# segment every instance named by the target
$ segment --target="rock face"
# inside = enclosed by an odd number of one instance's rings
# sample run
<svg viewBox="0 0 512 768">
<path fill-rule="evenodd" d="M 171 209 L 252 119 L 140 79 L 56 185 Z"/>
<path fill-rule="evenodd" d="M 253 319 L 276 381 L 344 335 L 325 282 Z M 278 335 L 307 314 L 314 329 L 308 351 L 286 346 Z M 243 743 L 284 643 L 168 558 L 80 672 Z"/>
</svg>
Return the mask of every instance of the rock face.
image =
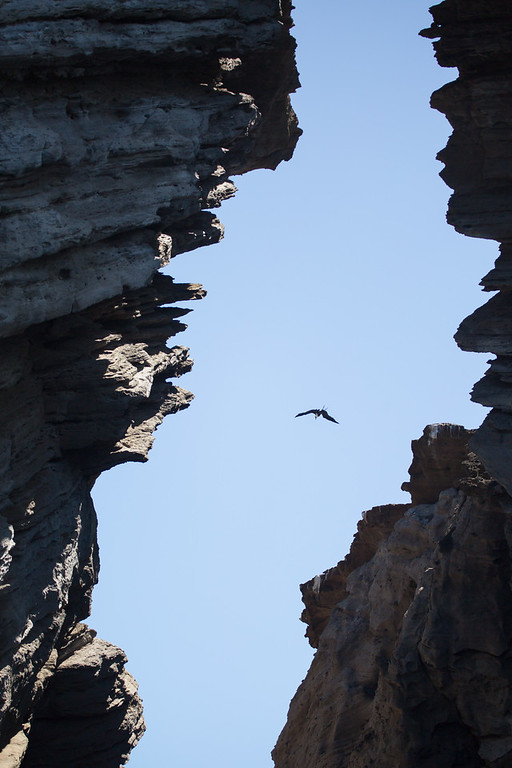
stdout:
<svg viewBox="0 0 512 768">
<path fill-rule="evenodd" d="M 449 203 L 448 220 L 461 234 L 499 240 L 501 252 L 494 269 L 481 281 L 485 290 L 498 292 L 488 303 L 462 322 L 455 339 L 462 349 L 496 354 L 486 375 L 474 388 L 472 399 L 493 408 L 481 427 L 472 433 L 457 425 L 430 425 L 419 440 L 414 441 L 410 480 L 401 487 L 411 493 L 412 504 L 380 506 L 365 512 L 349 554 L 342 562 L 301 586 L 308 639 L 318 649 L 309 672 L 291 703 L 288 720 L 272 754 L 277 768 L 510 768 L 512 764 L 512 603 L 511 577 L 512 543 L 512 118 L 511 97 L 512 7 L 508 0 L 446 0 L 430 9 L 435 22 L 421 34 L 432 39 L 440 65 L 459 68 L 459 78 L 433 94 L 431 105 L 446 114 L 454 130 L 446 148 L 438 156 L 446 164 L 441 176 L 454 191 Z"/>
<path fill-rule="evenodd" d="M 512 48 L 512 7 L 503 0 L 483 1 L 448 0 L 432 8 L 434 23 L 424 34 L 437 40 L 434 45 L 440 65 L 458 67 L 459 77 L 433 94 L 432 105 L 446 115 L 454 130 L 447 147 L 437 156 L 446 164 L 441 176 L 454 191 L 449 203 L 448 220 L 460 233 L 500 241 L 500 255 L 493 269 L 481 281 L 485 291 L 498 291 L 488 302 L 463 321 L 456 335 L 456 341 L 463 350 L 493 353 L 496 357 L 485 376 L 473 389 L 472 399 L 493 408 L 472 440 L 472 445 L 491 474 L 512 494 L 512 475 L 510 468 L 512 457 L 512 313 L 510 300 L 512 289 L 512 161 L 512 80 L 509 70 L 509 61 Z"/>
<path fill-rule="evenodd" d="M 211 210 L 236 191 L 229 176 L 262 167 L 272 168 L 291 155 L 300 131 L 288 97 L 297 85 L 289 0 L 6 0 L 0 7 L 0 77 L 2 88 L 0 126 L 0 525 L 0 598 L 2 605 L 0 684 L 0 766 L 119 766 L 144 730 L 135 684 L 124 669 L 125 655 L 79 623 L 89 615 L 90 595 L 98 574 L 95 512 L 89 493 L 98 473 L 125 460 L 146 461 L 154 430 L 166 415 L 188 407 L 193 396 L 174 382 L 192 366 L 186 347 L 167 345 L 167 340 L 187 328 L 179 319 L 189 311 L 176 305 L 205 295 L 200 285 L 178 284 L 158 271 L 172 256 L 220 240 L 223 228 Z"/>
<path fill-rule="evenodd" d="M 23 763 L 24 768 L 39 768 L 69 765 L 70 755 L 75 755 L 72 765 L 114 768 L 127 760 L 131 749 L 144 731 L 141 702 L 137 694 L 137 686 L 133 678 L 124 668 L 126 658 L 122 650 L 99 639 L 84 625 L 78 624 L 70 635 L 67 643 L 59 652 L 54 672 L 39 706 L 36 708 L 32 722 L 28 747 Z"/>
<path fill-rule="evenodd" d="M 430 471 L 434 498 L 414 504 L 377 507 L 365 513 L 349 555 L 344 561 L 302 587 L 309 640 L 318 650 L 308 674 L 291 703 L 288 721 L 272 754 L 277 768 L 444 768 L 488 766 L 503 768 L 512 764 L 511 670 L 509 661 L 512 648 L 512 599 L 510 575 L 512 501 L 507 492 L 487 475 L 474 455 L 465 456 L 460 447 L 472 434 L 455 425 L 431 425 L 420 440 L 413 442 L 413 469 L 423 460 L 422 475 L 412 472 L 409 487 L 413 497 L 423 498 Z M 449 486 L 439 493 L 438 456 L 442 455 Z"/>
</svg>

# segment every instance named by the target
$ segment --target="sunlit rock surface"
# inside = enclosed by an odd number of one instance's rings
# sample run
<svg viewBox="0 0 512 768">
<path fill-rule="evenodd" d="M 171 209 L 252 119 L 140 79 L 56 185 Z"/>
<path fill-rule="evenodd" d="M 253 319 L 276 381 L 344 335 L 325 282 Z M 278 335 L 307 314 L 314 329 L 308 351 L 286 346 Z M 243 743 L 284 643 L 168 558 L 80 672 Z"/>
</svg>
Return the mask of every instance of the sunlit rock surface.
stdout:
<svg viewBox="0 0 512 768">
<path fill-rule="evenodd" d="M 219 241 L 224 230 L 212 210 L 236 192 L 230 176 L 261 167 L 273 168 L 292 154 L 299 132 L 288 94 L 298 86 L 288 0 L 5 0 L 0 7 L 0 296 L 0 565 L 2 616 L 0 635 L 0 766 L 117 766 L 123 763 L 144 729 L 136 686 L 124 668 L 124 654 L 79 624 L 89 613 L 91 593 L 98 576 L 96 517 L 89 492 L 99 472 L 126 460 L 145 461 L 156 429 L 166 415 L 188 407 L 193 396 L 175 383 L 193 365 L 186 347 L 174 344 L 174 336 L 185 329 L 180 302 L 204 297 L 201 285 L 178 284 L 158 271 L 175 255 Z"/>
</svg>

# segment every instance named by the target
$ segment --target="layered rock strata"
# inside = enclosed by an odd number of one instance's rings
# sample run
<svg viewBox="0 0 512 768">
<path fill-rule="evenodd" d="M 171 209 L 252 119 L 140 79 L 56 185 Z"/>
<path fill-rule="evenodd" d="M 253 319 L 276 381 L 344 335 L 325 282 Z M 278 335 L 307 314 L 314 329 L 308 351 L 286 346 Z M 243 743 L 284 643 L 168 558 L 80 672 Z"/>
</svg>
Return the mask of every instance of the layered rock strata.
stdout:
<svg viewBox="0 0 512 768">
<path fill-rule="evenodd" d="M 494 267 L 482 280 L 483 290 L 498 293 L 462 322 L 456 335 L 456 341 L 463 350 L 495 354 L 485 377 L 473 387 L 472 399 L 492 409 L 472 440 L 472 445 L 492 475 L 512 494 L 512 311 L 511 307 L 512 285 L 512 80 L 510 61 L 512 50 L 512 7 L 504 0 L 482 1 L 446 0 L 431 9 L 434 22 L 423 34 L 433 39 L 437 60 L 441 66 L 458 67 L 459 77 L 432 94 L 432 106 L 445 114 L 453 127 L 453 133 L 446 147 L 438 156 L 446 166 L 440 175 L 454 191 L 449 202 L 448 221 L 462 234 L 496 240 L 500 243 L 500 255 Z"/>
<path fill-rule="evenodd" d="M 318 648 L 310 670 L 291 703 L 288 720 L 273 752 L 276 768 L 453 768 L 504 768 L 512 764 L 512 596 L 510 579 L 512 499 L 500 485 L 490 479 L 474 454 L 461 452 L 461 441 L 467 442 L 471 433 L 455 425 L 431 425 L 413 446 L 414 455 L 409 486 L 413 498 L 423 498 L 419 504 L 379 506 L 364 514 L 349 555 L 340 564 L 302 586 L 309 640 Z M 430 500 L 424 497 L 429 474 L 433 483 Z M 446 487 L 439 492 L 441 457 Z M 416 472 L 421 461 L 423 472 Z"/>
<path fill-rule="evenodd" d="M 34 713 L 23 768 L 53 768 L 60 765 L 68 767 L 73 754 L 73 766 L 96 766 L 100 768 L 114 768 L 125 763 L 131 750 L 144 731 L 141 701 L 137 694 L 137 684 L 124 667 L 126 657 L 122 650 L 95 637 L 95 633 L 82 624 L 77 624 L 66 643 L 59 651 L 54 670 L 43 697 Z"/>
<path fill-rule="evenodd" d="M 97 474 L 125 460 L 145 461 L 155 429 L 166 415 L 188 407 L 193 396 L 175 383 L 192 365 L 187 348 L 166 342 L 187 327 L 180 320 L 189 310 L 177 304 L 204 297 L 202 286 L 176 283 L 158 270 L 176 255 L 220 240 L 223 228 L 211 210 L 236 191 L 230 176 L 261 167 L 272 168 L 291 155 L 299 133 L 288 96 L 297 86 L 289 2 L 276 0 L 72 0 L 6 0 L 0 9 L 0 77 L 1 83 L 0 150 L 0 600 L 2 604 L 0 655 L 0 766 L 93 765 L 114 768 L 125 761 L 144 728 L 135 684 L 124 669 L 125 656 L 79 623 L 87 617 L 99 567 L 95 511 L 89 494 Z"/>
</svg>

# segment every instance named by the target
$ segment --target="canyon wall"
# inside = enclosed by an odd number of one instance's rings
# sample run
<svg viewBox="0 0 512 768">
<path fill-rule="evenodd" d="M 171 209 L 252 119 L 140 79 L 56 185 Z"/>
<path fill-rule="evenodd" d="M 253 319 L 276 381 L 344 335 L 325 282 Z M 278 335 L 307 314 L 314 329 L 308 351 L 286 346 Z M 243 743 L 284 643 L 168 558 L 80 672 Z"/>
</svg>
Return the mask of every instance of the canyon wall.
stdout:
<svg viewBox="0 0 512 768">
<path fill-rule="evenodd" d="M 178 284 L 160 270 L 177 254 L 219 241 L 223 227 L 212 211 L 236 191 L 230 176 L 289 160 L 300 132 L 288 98 L 297 85 L 289 0 L 4 0 L 1 6 L 0 227 L 0 544 L 1 655 L 0 768 L 116 767 L 124 763 L 144 731 L 141 703 L 122 650 L 99 638 L 85 623 L 99 566 L 91 488 L 100 472 L 124 461 L 146 461 L 154 431 L 165 416 L 188 407 L 193 396 L 175 382 L 193 365 L 186 347 L 167 342 L 186 328 L 180 303 L 205 296 L 200 285 Z M 447 0 L 432 8 L 433 26 L 422 34 L 433 40 L 440 65 L 458 67 L 460 77 L 434 94 L 433 106 L 446 114 L 455 131 L 439 158 L 446 164 L 442 176 L 453 189 L 447 219 L 460 233 L 501 241 L 501 256 L 481 284 L 497 295 L 463 322 L 455 337 L 462 348 L 497 355 L 472 397 L 493 410 L 476 432 L 448 424 L 430 425 L 413 445 L 409 504 L 379 506 L 364 513 L 349 555 L 337 565 L 302 586 L 307 637 L 317 651 L 312 667 L 292 702 L 288 721 L 272 754 L 277 768 L 508 768 L 512 763 L 511 453 L 512 449 L 511 195 L 512 120 L 510 59 L 512 11 L 507 0 Z"/>
<path fill-rule="evenodd" d="M 178 304 L 205 296 L 200 285 L 180 284 L 158 270 L 177 254 L 220 241 L 223 228 L 212 210 L 236 192 L 230 176 L 259 168 L 272 168 L 292 154 L 299 132 L 288 94 L 298 86 L 288 0 L 5 0 L 0 7 L 0 77 L 2 86 L 0 128 L 0 543 L 1 658 L 0 767 L 65 765 L 112 768 L 124 763 L 144 730 L 141 703 L 121 650 L 98 638 L 82 621 L 89 615 L 91 592 L 98 576 L 96 514 L 89 493 L 99 473 L 123 461 L 145 461 L 156 429 L 165 416 L 188 407 L 193 395 L 175 383 L 193 365 L 186 347 L 167 342 L 186 327 L 180 319 L 189 311 Z"/>
<path fill-rule="evenodd" d="M 471 398 L 492 409 L 480 428 L 472 432 L 453 424 L 430 425 L 414 443 L 410 480 L 402 486 L 411 494 L 411 504 L 379 506 L 364 513 L 349 554 L 342 562 L 301 586 L 308 639 L 317 650 L 310 670 L 291 703 L 288 720 L 273 752 L 276 768 L 506 768 L 512 767 L 512 464 L 512 65 L 512 7 L 507 0 L 446 0 L 430 9 L 434 24 L 420 34 L 433 40 L 439 65 L 458 68 L 459 77 L 433 94 L 432 106 L 445 114 L 453 127 L 453 135 L 438 157 L 446 166 L 440 175 L 452 189 L 447 221 L 465 235 L 499 240 L 501 246 L 495 268 L 481 281 L 485 290 L 498 292 L 461 324 L 455 338 L 461 349 L 495 354 L 485 377 L 475 385 Z"/>
</svg>

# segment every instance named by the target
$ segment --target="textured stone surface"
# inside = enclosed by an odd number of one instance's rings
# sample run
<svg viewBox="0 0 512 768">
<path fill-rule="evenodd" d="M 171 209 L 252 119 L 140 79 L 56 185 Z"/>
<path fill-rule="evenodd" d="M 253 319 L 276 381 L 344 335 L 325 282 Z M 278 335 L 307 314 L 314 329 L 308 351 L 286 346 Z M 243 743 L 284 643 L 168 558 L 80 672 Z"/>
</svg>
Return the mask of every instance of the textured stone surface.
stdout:
<svg viewBox="0 0 512 768">
<path fill-rule="evenodd" d="M 402 490 L 410 492 L 413 505 L 435 502 L 442 490 L 451 487 L 458 489 L 474 485 L 480 487 L 492 481 L 475 454 L 467 448 L 474 430 L 467 430 L 460 425 L 446 424 L 433 424 L 426 427 L 421 439 L 412 441 L 413 461 L 409 469 L 410 481 L 402 484 Z"/>
<path fill-rule="evenodd" d="M 96 516 L 89 493 L 98 473 L 126 460 L 146 461 L 155 429 L 166 415 L 188 407 L 193 396 L 175 383 L 192 365 L 186 346 L 173 346 L 167 341 L 187 327 L 180 319 L 189 311 L 176 304 L 204 297 L 201 285 L 179 284 L 157 270 L 177 254 L 220 241 L 224 229 L 212 211 L 236 191 L 230 176 L 261 167 L 273 168 L 292 154 L 299 132 L 288 94 L 297 86 L 289 0 L 6 0 L 0 7 L 0 443 L 0 751 L 0 766 L 119 766 L 143 731 L 140 706 L 122 651 L 75 627 L 89 614 L 91 592 L 98 575 Z"/>
<path fill-rule="evenodd" d="M 24 2 L 13 16 L 4 11 L 5 25 L 1 30 L 0 74 L 4 72 L 0 158 L 0 289 L 5 297 L 0 314 L 0 335 L 11 335 L 29 325 L 85 308 L 111 296 L 149 283 L 156 269 L 174 254 L 220 239 L 223 231 L 215 217 L 203 210 L 218 206 L 235 191 L 228 174 L 241 173 L 256 167 L 275 167 L 282 158 L 290 158 L 298 133 L 288 94 L 297 84 L 293 61 L 293 47 L 279 3 L 269 0 L 241 10 L 242 3 L 227 3 L 224 17 L 220 5 L 212 16 L 208 3 L 195 4 L 195 16 L 178 22 L 173 16 L 172 2 L 161 3 L 156 22 L 147 22 L 148 3 L 119 4 L 114 24 L 106 4 L 74 3 L 70 18 L 64 18 L 60 3 L 44 21 L 13 22 L 20 18 Z"/>
<path fill-rule="evenodd" d="M 462 322 L 456 334 L 456 341 L 463 350 L 493 353 L 496 357 L 485 376 L 474 388 L 471 398 L 493 409 L 470 443 L 491 474 L 512 493 L 510 466 L 512 459 L 512 335 L 512 274 L 511 270 L 512 212 L 512 80 L 509 63 L 512 46 L 512 6 L 503 0 L 484 1 L 446 0 L 432 8 L 434 23 L 423 35 L 435 39 L 436 56 L 441 66 L 458 67 L 459 77 L 433 94 L 432 105 L 446 115 L 454 129 L 447 146 L 438 156 L 446 165 L 440 176 L 455 190 L 449 202 L 448 221 L 460 232 L 473 236 L 494 239 L 500 242 L 500 255 L 494 268 L 482 280 L 483 290 L 500 292 Z"/>
<path fill-rule="evenodd" d="M 318 647 L 320 637 L 329 621 L 333 608 L 347 596 L 347 579 L 351 572 L 370 560 L 374 555 L 380 543 L 386 539 L 396 523 L 408 508 L 408 504 L 392 504 L 376 507 L 364 512 L 348 555 L 338 564 L 300 586 L 305 608 L 300 619 L 307 624 L 306 636 L 313 647 Z"/>
<path fill-rule="evenodd" d="M 29 728 L 24 729 L 22 728 L 18 733 L 14 735 L 10 741 L 4 749 L 0 751 L 0 764 L 1 768 L 19 768 L 26 753 L 28 745 L 28 737 L 25 731 Z"/>
<path fill-rule="evenodd" d="M 137 684 L 124 667 L 126 657 L 122 650 L 97 638 L 84 624 L 78 624 L 59 653 L 55 670 L 42 701 L 35 711 L 30 732 L 29 746 L 23 764 L 24 768 L 53 768 L 60 765 L 69 766 L 70 755 L 75 755 L 72 764 L 78 768 L 94 765 L 100 768 L 116 768 L 127 760 L 130 752 L 144 732 L 141 701 L 137 693 Z"/>
<path fill-rule="evenodd" d="M 347 579 L 353 571 L 371 560 L 381 543 L 387 539 L 398 520 L 402 518 L 410 507 L 426 503 L 431 504 L 437 502 L 439 495 L 447 488 L 463 489 L 476 488 L 480 490 L 492 482 L 475 455 L 468 450 L 468 441 L 473 432 L 458 425 L 446 424 L 434 424 L 426 427 L 421 438 L 412 442 L 413 460 L 409 469 L 410 481 L 403 483 L 401 488 L 411 494 L 412 504 L 390 504 L 376 507 L 364 512 L 348 555 L 334 567 L 308 581 L 300 587 L 305 608 L 300 619 L 308 625 L 306 635 L 313 647 L 318 647 L 319 639 L 330 618 L 333 608 L 347 596 Z"/>
<path fill-rule="evenodd" d="M 510 574 L 512 501 L 502 487 L 472 475 L 468 489 L 446 488 L 434 503 L 376 508 L 365 514 L 349 556 L 338 566 L 318 578 L 316 591 L 330 606 L 330 617 L 319 638 L 317 652 L 307 676 L 292 701 L 286 725 L 273 752 L 276 768 L 444 768 L 488 766 L 504 768 L 512 763 L 512 671 L 509 661 L 512 645 L 512 601 Z M 431 468 L 433 485 L 438 494 L 437 450 L 435 440 L 415 441 L 425 461 L 425 476 Z M 453 457 L 459 452 L 460 427 L 452 427 Z M 443 446 L 446 450 L 450 432 L 444 424 Z M 460 462 L 457 474 L 464 474 L 464 464 Z M 373 542 L 365 549 L 362 538 Z M 312 598 L 306 591 L 305 603 Z"/>
</svg>

